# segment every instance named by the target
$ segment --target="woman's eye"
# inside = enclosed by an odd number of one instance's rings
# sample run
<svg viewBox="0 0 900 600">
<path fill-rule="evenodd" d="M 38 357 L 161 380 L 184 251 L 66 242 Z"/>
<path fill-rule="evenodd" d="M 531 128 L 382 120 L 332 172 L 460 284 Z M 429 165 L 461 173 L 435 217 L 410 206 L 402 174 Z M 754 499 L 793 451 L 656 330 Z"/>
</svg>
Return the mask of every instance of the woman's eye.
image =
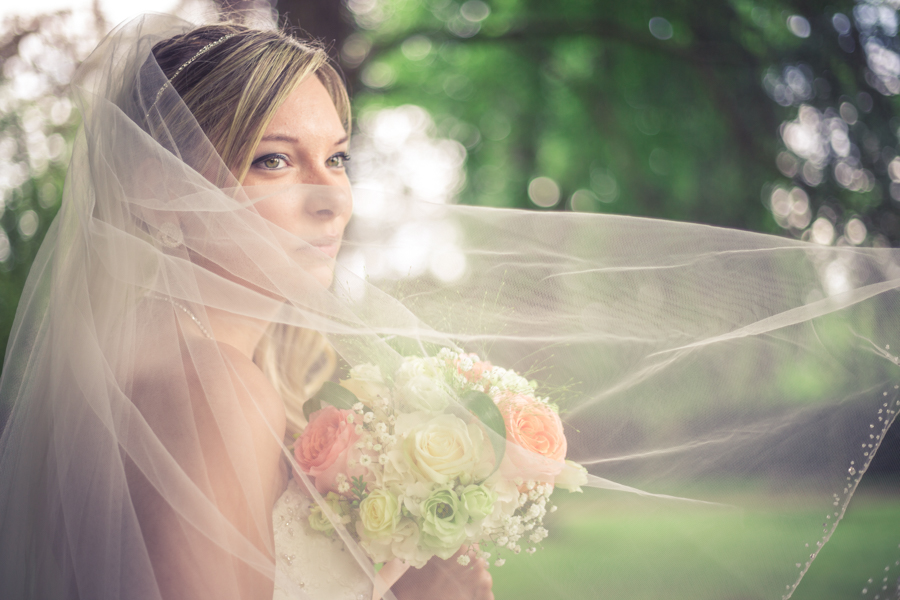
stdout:
<svg viewBox="0 0 900 600">
<path fill-rule="evenodd" d="M 269 155 L 257 159 L 253 164 L 268 170 L 276 170 L 284 167 L 286 162 L 286 158 L 280 155 Z"/>
<path fill-rule="evenodd" d="M 333 168 L 340 168 L 344 167 L 346 162 L 350 160 L 350 155 L 344 152 L 340 152 L 330 157 L 326 160 L 326 166 Z"/>
</svg>

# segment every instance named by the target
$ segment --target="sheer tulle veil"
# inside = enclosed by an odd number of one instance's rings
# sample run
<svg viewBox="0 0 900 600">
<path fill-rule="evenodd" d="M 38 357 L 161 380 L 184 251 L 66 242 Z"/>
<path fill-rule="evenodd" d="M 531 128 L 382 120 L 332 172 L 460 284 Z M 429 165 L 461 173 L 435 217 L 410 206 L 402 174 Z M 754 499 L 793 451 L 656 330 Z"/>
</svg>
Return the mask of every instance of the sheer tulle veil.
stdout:
<svg viewBox="0 0 900 600">
<path fill-rule="evenodd" d="M 589 468 L 589 490 L 562 501 L 544 548 L 529 558 L 528 574 L 546 590 L 573 578 L 600 597 L 779 598 L 790 596 L 836 529 L 900 405 L 900 252 L 890 249 L 818 246 L 794 240 L 697 225 L 614 216 L 516 211 L 399 201 L 370 190 L 354 190 L 354 202 L 381 205 L 377 218 L 353 220 L 327 288 L 316 276 L 309 243 L 263 219 L 253 207 L 263 199 L 294 193 L 309 202 L 350 202 L 338 191 L 319 186 L 241 187 L 152 58 L 152 45 L 193 27 L 173 18 L 152 15 L 117 28 L 81 67 L 72 90 L 83 115 L 61 207 L 32 268 L 10 339 L 0 389 L 5 425 L 0 443 L 0 585 L 6 598 L 163 598 L 154 532 L 148 530 L 147 510 L 164 511 L 185 542 L 178 551 L 185 564 L 212 550 L 219 553 L 216 596 L 239 598 L 241 567 L 277 581 L 267 491 L 260 488 L 251 448 L 254 434 L 227 415 L 265 409 L 248 403 L 227 351 L 202 335 L 212 310 L 270 324 L 264 341 L 278 353 L 297 340 L 285 330 L 319 332 L 339 357 L 335 379 L 357 364 L 371 363 L 388 373 L 407 354 L 435 354 L 442 346 L 464 350 L 538 381 L 539 391 L 560 406 L 571 459 Z M 235 474 L 230 498 L 251 525 L 238 530 L 207 482 L 221 468 Z M 890 548 L 869 548 L 872 576 L 898 578 L 896 538 Z M 374 568 L 338 523 L 336 527 L 368 578 Z M 603 515 L 625 533 L 616 537 L 595 523 Z M 430 243 L 412 247 L 405 241 L 412 226 Z M 202 443 L 199 432 L 211 426 L 221 444 Z M 630 561 L 631 578 L 612 577 L 622 560 Z M 676 527 L 647 529 L 664 512 Z M 575 555 L 583 561 L 576 569 L 559 557 Z M 282 445 L 281 430 L 263 432 Z M 428 269 L 441 261 L 453 269 Z"/>
</svg>

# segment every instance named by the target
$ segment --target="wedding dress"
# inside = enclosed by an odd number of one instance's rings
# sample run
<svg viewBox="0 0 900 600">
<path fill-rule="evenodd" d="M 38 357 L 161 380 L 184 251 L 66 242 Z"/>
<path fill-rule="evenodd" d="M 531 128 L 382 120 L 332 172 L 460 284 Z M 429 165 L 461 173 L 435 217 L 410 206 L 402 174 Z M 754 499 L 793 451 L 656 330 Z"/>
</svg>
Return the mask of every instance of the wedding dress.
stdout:
<svg viewBox="0 0 900 600">
<path fill-rule="evenodd" d="M 309 496 L 303 493 L 296 481 L 292 479 L 274 507 L 273 520 L 277 570 L 285 575 L 291 584 L 296 587 L 291 590 L 282 589 L 277 578 L 274 600 L 286 600 L 297 597 L 298 588 L 311 599 L 350 600 L 369 600 L 372 593 L 372 583 L 360 569 L 356 559 L 347 551 L 343 542 L 336 536 L 326 536 L 311 529 L 308 522 L 309 510 L 313 503 Z"/>
<path fill-rule="evenodd" d="M 264 341 L 283 353 L 293 348 L 289 330 L 316 331 L 327 338 L 340 360 L 335 379 L 366 363 L 392 374 L 405 355 L 435 355 L 443 348 L 461 349 L 527 376 L 560 410 L 571 458 L 592 473 L 585 493 L 561 500 L 543 549 L 526 558 L 498 545 L 493 559 L 523 560 L 515 578 L 523 587 L 551 597 L 788 598 L 800 587 L 813 561 L 833 548 L 832 538 L 900 405 L 900 252 L 893 249 L 826 247 L 783 238 L 696 225 L 616 216 L 532 212 L 404 202 L 376 190 L 356 190 L 354 217 L 327 289 L 309 271 L 310 243 L 261 218 L 254 203 L 286 193 L 314 202 L 334 192 L 321 186 L 243 187 L 234 179 L 153 58 L 151 47 L 194 26 L 170 17 L 147 15 L 115 30 L 80 68 L 72 89 L 83 118 L 69 169 L 61 208 L 35 261 L 17 312 L 0 381 L 0 583 L 4 598 L 163 599 L 169 569 L 203 572 L 204 595 L 237 600 L 246 578 L 261 577 L 276 588 L 276 598 L 356 598 L 370 594 L 376 568 L 340 522 L 331 538 L 307 528 L 306 513 L 321 497 L 301 474 L 279 498 L 260 485 L 265 467 L 248 449 L 265 437 L 299 468 L 275 427 L 249 428 L 268 407 L 247 400 L 248 383 L 234 376 L 235 355 L 206 335 L 213 312 L 272 324 Z M 859 549 L 861 568 L 844 576 L 855 593 L 887 594 L 898 573 L 900 535 L 890 534 Z M 231 480 L 226 499 L 209 482 L 224 472 Z M 160 549 L 160 539 L 181 541 Z"/>
</svg>

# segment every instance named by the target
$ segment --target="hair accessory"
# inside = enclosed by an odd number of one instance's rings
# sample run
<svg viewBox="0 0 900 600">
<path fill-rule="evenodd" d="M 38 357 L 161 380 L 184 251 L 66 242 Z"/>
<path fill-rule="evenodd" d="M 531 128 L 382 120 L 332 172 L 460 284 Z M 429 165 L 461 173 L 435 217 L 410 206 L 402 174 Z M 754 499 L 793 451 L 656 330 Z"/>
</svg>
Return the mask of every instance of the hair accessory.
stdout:
<svg viewBox="0 0 900 600">
<path fill-rule="evenodd" d="M 177 248 L 183 244 L 183 234 L 178 224 L 167 221 L 160 224 L 154 237 L 164 246 L 170 248 Z"/>
<path fill-rule="evenodd" d="M 156 105 L 164 92 L 171 84 L 174 79 L 187 67 L 191 64 L 199 57 L 223 42 L 238 34 L 231 33 L 223 36 L 217 40 L 208 44 L 202 48 L 186 62 L 179 67 L 176 71 L 166 82 L 157 93 L 154 101 L 150 106 L 145 114 L 145 119 L 149 116 L 150 112 Z"/>
</svg>

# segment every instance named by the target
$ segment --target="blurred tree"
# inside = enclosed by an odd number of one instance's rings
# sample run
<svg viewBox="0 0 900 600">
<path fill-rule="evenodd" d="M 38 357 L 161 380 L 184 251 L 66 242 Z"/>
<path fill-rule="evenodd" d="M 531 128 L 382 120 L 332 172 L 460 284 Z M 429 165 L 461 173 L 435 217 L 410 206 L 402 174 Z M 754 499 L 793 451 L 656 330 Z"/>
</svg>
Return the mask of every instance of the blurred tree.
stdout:
<svg viewBox="0 0 900 600">
<path fill-rule="evenodd" d="M 823 243 L 900 244 L 900 161 L 897 150 L 900 62 L 896 0 L 837 0 L 826 5 L 808 0 L 724 0 L 699 6 L 682 0 L 665 3 L 643 0 L 615 4 L 576 0 L 552 6 L 533 0 L 280 0 L 274 5 L 283 20 L 326 42 L 347 73 L 360 123 L 383 109 L 411 103 L 426 108 L 434 118 L 433 134 L 455 140 L 467 170 L 457 180 L 445 173 L 425 173 L 425 178 L 446 180 L 460 201 L 474 204 L 609 212 L 688 220 L 773 232 L 785 231 Z M 71 14 L 6 22 L 0 33 L 0 186 L 3 195 L 0 242 L 0 336 L 9 329 L 25 274 L 57 205 L 70 141 L 78 120 L 62 98 L 77 57 L 84 56 L 107 26 L 95 11 L 91 33 L 72 35 Z M 270 0 L 218 0 L 221 11 L 272 11 Z M 401 146 L 392 158 L 399 170 L 413 169 Z M 431 120 L 414 111 L 410 114 L 427 125 Z"/>
<path fill-rule="evenodd" d="M 710 3 L 637 1 L 612 4 L 588 0 L 552 4 L 530 0 L 347 0 L 358 29 L 342 43 L 340 57 L 346 68 L 359 68 L 361 86 L 354 98 L 360 114 L 407 103 L 423 106 L 434 115 L 438 134 L 456 139 L 467 148 L 467 184 L 458 197 L 465 203 L 596 211 L 687 220 L 772 232 L 785 230 L 826 243 L 900 243 L 899 207 L 890 194 L 900 195 L 900 163 L 895 163 L 899 72 L 896 5 L 880 0 L 843 0 L 825 4 L 803 0 L 733 0 Z"/>
<path fill-rule="evenodd" d="M 11 18 L 0 24 L 0 228 L 0 342 L 5 349 L 21 292 L 33 260 L 59 206 L 71 145 L 78 123 L 77 113 L 68 99 L 68 86 L 79 57 L 85 57 L 108 27 L 99 10 L 92 13 L 76 16 L 67 11 L 27 19 Z"/>
<path fill-rule="evenodd" d="M 331 50 L 339 49 L 344 43 L 348 36 L 354 32 L 355 26 L 353 19 L 344 2 L 333 0 L 277 0 L 276 7 L 283 20 L 290 25 L 298 28 L 311 37 L 321 40 Z"/>
</svg>

